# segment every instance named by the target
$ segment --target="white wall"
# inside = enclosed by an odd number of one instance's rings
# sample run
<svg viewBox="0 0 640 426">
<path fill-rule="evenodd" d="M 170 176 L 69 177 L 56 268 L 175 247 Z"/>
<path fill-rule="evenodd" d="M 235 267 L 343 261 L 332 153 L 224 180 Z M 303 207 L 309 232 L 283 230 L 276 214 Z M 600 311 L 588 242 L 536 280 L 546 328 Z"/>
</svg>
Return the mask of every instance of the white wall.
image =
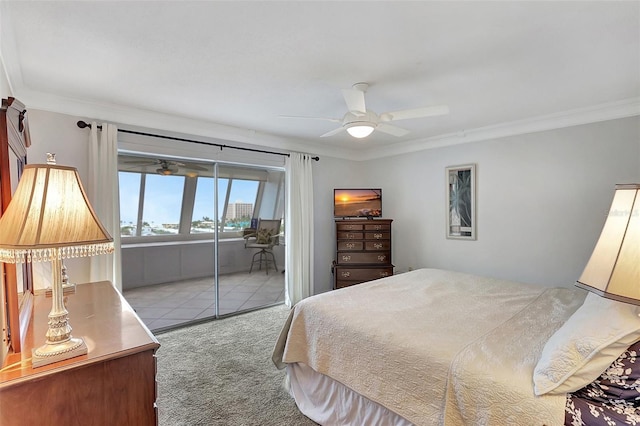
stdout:
<svg viewBox="0 0 640 426">
<path fill-rule="evenodd" d="M 383 191 L 383 212 L 385 217 L 393 219 L 393 261 L 398 272 L 420 267 L 439 267 L 546 285 L 571 285 L 580 274 L 597 239 L 611 200 L 615 183 L 640 181 L 640 118 L 629 118 L 495 140 L 428 150 L 382 159 L 360 162 L 324 157 L 314 164 L 315 293 L 332 289 L 331 263 L 335 255 L 335 234 L 332 205 L 333 187 L 381 187 Z M 29 152 L 30 163 L 44 161 L 46 151 L 56 152 L 59 163 L 77 167 L 83 180 L 87 181 L 88 130 L 76 127 L 77 117 L 29 109 L 33 145 Z M 478 166 L 478 241 L 446 240 L 445 235 L 445 195 L 444 170 L 445 166 L 475 162 Z M 80 283 L 89 280 L 87 259 L 69 260 L 68 265 L 73 280 Z"/>
<path fill-rule="evenodd" d="M 364 187 L 371 185 L 378 187 L 367 180 L 367 162 L 356 162 L 328 157 L 321 157 L 320 161 L 314 164 L 313 172 L 314 194 L 314 233 L 315 237 L 314 248 L 315 254 L 314 263 L 315 269 L 314 280 L 315 294 L 331 290 L 333 286 L 331 271 L 331 264 L 335 257 L 336 244 L 335 235 L 335 227 L 333 213 L 333 188 Z"/>
<path fill-rule="evenodd" d="M 214 276 L 214 245 L 212 240 L 159 244 L 137 244 L 122 247 L 122 281 L 124 290 L 149 285 Z M 219 241 L 219 256 L 218 273 L 225 274 L 240 272 L 249 272 L 256 249 L 245 249 L 243 239 L 230 239 Z M 276 245 L 273 250 L 278 270 L 282 271 L 284 267 L 283 263 L 285 258 L 283 245 Z M 260 265 L 254 265 L 253 270 L 257 269 Z"/>
<path fill-rule="evenodd" d="M 421 267 L 435 267 L 551 286 L 573 284 L 582 271 L 599 235 L 610 205 L 616 183 L 640 182 L 640 118 L 634 117 L 494 140 L 435 149 L 367 162 L 367 185 L 383 188 L 383 212 L 385 217 L 393 219 L 393 261 L 398 272 Z M 445 166 L 477 163 L 477 241 L 451 240 L 445 238 Z"/>
<path fill-rule="evenodd" d="M 1 67 L 0 68 L 0 94 L 2 97 L 2 99 L 6 99 L 8 96 L 12 96 L 11 88 L 7 79 L 6 74 L 4 71 L 3 64 L 0 63 Z"/>
<path fill-rule="evenodd" d="M 78 117 L 32 109 L 27 105 L 32 144 L 28 151 L 28 162 L 32 164 L 46 163 L 46 152 L 55 153 L 58 164 L 77 168 L 86 191 L 88 180 L 88 161 L 89 133 L 88 129 L 79 129 L 76 124 Z M 90 281 L 89 268 L 90 258 L 66 259 L 65 262 L 69 277 L 75 283 L 85 283 Z M 51 274 L 50 263 L 34 263 L 34 285 L 37 290 L 51 285 Z"/>
<path fill-rule="evenodd" d="M 58 163 L 78 168 L 82 181 L 87 181 L 88 137 L 86 130 L 82 131 L 75 124 L 77 119 L 68 115 L 45 112 L 33 109 L 26 105 L 32 144 L 28 151 L 28 163 L 46 163 L 46 152 L 55 152 L 58 156 Z M 89 281 L 89 261 L 85 259 L 70 259 L 65 261 L 71 280 L 77 283 L 83 283 Z M 50 286 L 51 266 L 47 263 L 33 263 L 34 287 L 38 289 Z M 13 96 L 3 65 L 0 69 L 0 95 L 4 98 Z"/>
</svg>

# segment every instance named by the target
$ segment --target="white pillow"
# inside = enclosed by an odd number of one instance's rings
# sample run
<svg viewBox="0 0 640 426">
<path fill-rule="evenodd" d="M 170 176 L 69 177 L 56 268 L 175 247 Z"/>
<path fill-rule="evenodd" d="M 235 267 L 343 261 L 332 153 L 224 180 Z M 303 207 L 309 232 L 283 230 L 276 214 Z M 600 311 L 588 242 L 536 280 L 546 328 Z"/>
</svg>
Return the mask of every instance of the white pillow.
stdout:
<svg viewBox="0 0 640 426">
<path fill-rule="evenodd" d="M 573 392 L 585 386 L 593 381 L 632 344 L 640 339 L 640 307 L 602 297 L 589 292 L 583 304 L 551 337 L 546 343 L 535 369 L 533 378 L 535 394 L 540 395 L 547 393 L 554 394 L 563 394 Z"/>
</svg>

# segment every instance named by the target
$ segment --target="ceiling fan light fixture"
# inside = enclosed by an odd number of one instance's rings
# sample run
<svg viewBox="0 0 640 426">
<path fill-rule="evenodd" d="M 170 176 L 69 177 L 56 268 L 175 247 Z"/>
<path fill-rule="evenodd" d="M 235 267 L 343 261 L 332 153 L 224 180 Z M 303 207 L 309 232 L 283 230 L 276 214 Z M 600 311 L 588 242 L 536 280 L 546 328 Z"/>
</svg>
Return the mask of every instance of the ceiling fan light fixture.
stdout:
<svg viewBox="0 0 640 426">
<path fill-rule="evenodd" d="M 159 168 L 156 170 L 158 174 L 168 176 L 166 175 L 171 175 L 175 172 L 174 171 L 168 168 Z"/>
<path fill-rule="evenodd" d="M 355 123 L 347 127 L 347 131 L 352 137 L 357 138 L 364 138 L 370 135 L 374 130 L 375 126 L 372 124 Z"/>
</svg>

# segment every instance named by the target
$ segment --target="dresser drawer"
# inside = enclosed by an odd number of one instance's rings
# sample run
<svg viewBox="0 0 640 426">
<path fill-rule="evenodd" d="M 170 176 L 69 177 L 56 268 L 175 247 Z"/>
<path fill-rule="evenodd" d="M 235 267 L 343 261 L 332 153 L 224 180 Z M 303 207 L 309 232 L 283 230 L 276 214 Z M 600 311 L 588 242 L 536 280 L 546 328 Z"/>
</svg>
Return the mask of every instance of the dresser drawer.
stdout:
<svg viewBox="0 0 640 426">
<path fill-rule="evenodd" d="M 370 251 L 371 250 L 390 250 L 391 248 L 391 241 L 389 240 L 382 240 L 378 241 L 366 241 L 364 245 L 366 250 Z"/>
<path fill-rule="evenodd" d="M 388 276 L 393 275 L 392 254 L 392 219 L 376 219 L 372 220 L 364 219 L 336 219 L 336 252 L 332 270 L 335 289 L 354 285 Z"/>
<path fill-rule="evenodd" d="M 372 224 L 365 224 L 364 227 L 365 231 L 390 231 L 391 227 L 390 223 L 374 223 Z"/>
<path fill-rule="evenodd" d="M 338 288 L 344 287 L 393 275 L 393 267 L 369 268 L 355 268 L 335 267 L 335 287 Z"/>
<path fill-rule="evenodd" d="M 388 251 L 383 251 L 381 252 L 357 252 L 351 253 L 347 252 L 345 253 L 339 252 L 337 258 L 337 264 L 390 264 L 391 260 L 391 253 Z"/>
<path fill-rule="evenodd" d="M 364 233 L 360 232 L 338 232 L 337 235 L 337 239 L 340 240 L 360 240 L 364 238 Z"/>
<path fill-rule="evenodd" d="M 353 240 L 355 241 L 339 241 L 338 244 L 338 251 L 347 251 L 356 250 L 360 251 L 363 250 L 365 245 L 363 241 L 357 241 Z M 377 250 L 383 249 L 382 247 Z"/>
<path fill-rule="evenodd" d="M 354 224 L 344 223 L 338 223 L 337 226 L 337 231 L 359 231 L 363 230 L 364 226 L 363 224 L 359 224 L 355 223 Z"/>
<path fill-rule="evenodd" d="M 365 235 L 365 239 L 370 240 L 390 240 L 391 236 L 392 235 L 388 232 L 366 232 Z"/>
</svg>

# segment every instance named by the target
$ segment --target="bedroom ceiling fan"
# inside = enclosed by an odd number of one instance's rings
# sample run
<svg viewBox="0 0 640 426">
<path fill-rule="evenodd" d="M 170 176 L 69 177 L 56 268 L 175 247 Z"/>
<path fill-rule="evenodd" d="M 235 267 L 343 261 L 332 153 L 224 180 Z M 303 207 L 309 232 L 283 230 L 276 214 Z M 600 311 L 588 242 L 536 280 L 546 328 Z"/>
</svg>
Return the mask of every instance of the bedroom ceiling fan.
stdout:
<svg viewBox="0 0 640 426">
<path fill-rule="evenodd" d="M 173 164 L 170 164 L 170 162 L 165 160 L 161 160 L 160 163 L 161 167 L 156 170 L 157 173 L 163 175 L 168 176 L 166 175 L 171 175 L 178 172 L 178 165 L 177 163 Z M 173 169 L 172 167 L 173 165 L 177 166 Z"/>
<path fill-rule="evenodd" d="M 410 131 L 388 123 L 401 120 L 434 116 L 448 114 L 450 109 L 445 105 L 431 106 L 388 112 L 378 114 L 366 108 L 365 99 L 365 94 L 368 88 L 368 83 L 356 83 L 349 89 L 343 89 L 342 91 L 348 110 L 341 119 L 334 118 L 291 116 L 281 116 L 286 118 L 316 119 L 342 123 L 339 127 L 320 136 L 329 137 L 346 130 L 352 137 L 361 138 L 369 136 L 375 130 L 398 137 L 405 136 Z"/>
<path fill-rule="evenodd" d="M 158 159 L 142 159 L 128 160 L 121 162 L 124 164 L 129 164 L 139 166 L 152 166 L 156 165 L 161 166 L 155 170 L 158 174 L 167 176 L 172 175 L 178 172 L 179 168 L 183 168 L 195 171 L 207 171 L 207 168 L 196 164 L 179 162 L 170 160 Z"/>
</svg>

